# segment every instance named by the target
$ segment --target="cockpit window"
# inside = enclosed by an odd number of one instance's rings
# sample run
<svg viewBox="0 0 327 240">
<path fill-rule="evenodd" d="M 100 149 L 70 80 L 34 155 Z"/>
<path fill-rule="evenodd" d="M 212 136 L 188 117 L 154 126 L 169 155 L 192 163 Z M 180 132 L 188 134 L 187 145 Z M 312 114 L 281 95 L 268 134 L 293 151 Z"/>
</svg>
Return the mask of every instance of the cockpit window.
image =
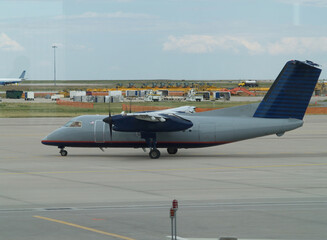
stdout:
<svg viewBox="0 0 327 240">
<path fill-rule="evenodd" d="M 82 122 L 80 121 L 70 121 L 63 126 L 67 127 L 82 127 Z"/>
</svg>

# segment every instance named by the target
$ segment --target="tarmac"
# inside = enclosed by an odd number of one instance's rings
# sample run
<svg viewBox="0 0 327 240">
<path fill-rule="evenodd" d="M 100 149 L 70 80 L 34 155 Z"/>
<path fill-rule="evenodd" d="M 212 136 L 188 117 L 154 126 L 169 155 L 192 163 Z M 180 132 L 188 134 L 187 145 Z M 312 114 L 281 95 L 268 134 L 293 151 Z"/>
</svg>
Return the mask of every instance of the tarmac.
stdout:
<svg viewBox="0 0 327 240">
<path fill-rule="evenodd" d="M 149 159 L 148 154 L 139 149 L 105 149 L 105 153 L 98 149 L 68 148 L 68 157 L 61 157 L 57 148 L 41 145 L 41 139 L 49 133 L 67 122 L 69 118 L 50 118 L 0 119 L 0 239 L 30 240 L 75 239 L 83 240 L 90 239 L 161 240 L 171 235 L 169 212 L 173 198 L 179 200 L 179 209 L 177 213 L 177 235 L 186 239 L 217 239 L 221 237 L 236 237 L 240 239 L 327 239 L 327 115 L 312 115 L 304 117 L 305 122 L 303 127 L 287 133 L 283 137 L 269 136 L 215 147 L 199 149 L 182 149 L 175 155 L 168 155 L 164 148 L 160 159 Z"/>
</svg>

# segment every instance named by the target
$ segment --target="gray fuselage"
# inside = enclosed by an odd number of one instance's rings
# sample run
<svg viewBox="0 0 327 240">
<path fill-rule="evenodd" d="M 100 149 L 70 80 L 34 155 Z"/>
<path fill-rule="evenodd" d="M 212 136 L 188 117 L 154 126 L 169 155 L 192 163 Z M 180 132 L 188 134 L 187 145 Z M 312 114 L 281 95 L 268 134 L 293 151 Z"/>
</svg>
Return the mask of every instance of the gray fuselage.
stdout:
<svg viewBox="0 0 327 240">
<path fill-rule="evenodd" d="M 192 122 L 193 126 L 186 130 L 174 132 L 162 132 L 156 133 L 157 143 L 157 148 L 166 148 L 170 147 L 179 148 L 189 148 L 213 146 L 273 134 L 281 135 L 286 132 L 297 128 L 303 126 L 303 121 L 296 119 L 279 119 L 257 118 L 252 117 L 253 109 L 257 109 L 255 104 L 252 106 L 250 105 L 226 109 L 216 110 L 207 112 L 190 114 L 183 113 L 178 115 Z M 63 126 L 50 134 L 42 140 L 42 144 L 58 146 L 59 148 L 67 147 L 147 147 L 145 139 L 141 138 L 140 132 L 123 132 L 113 131 L 111 138 L 108 124 L 102 121 L 107 116 L 101 115 L 86 115 L 73 118 L 72 121 L 80 122 L 80 126 L 76 127 Z"/>
</svg>

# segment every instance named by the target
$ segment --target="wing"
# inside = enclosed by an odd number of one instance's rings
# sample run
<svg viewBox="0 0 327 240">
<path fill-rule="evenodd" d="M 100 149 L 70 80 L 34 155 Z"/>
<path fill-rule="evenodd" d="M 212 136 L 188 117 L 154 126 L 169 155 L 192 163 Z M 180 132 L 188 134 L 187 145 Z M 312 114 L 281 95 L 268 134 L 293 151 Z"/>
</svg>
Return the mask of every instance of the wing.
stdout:
<svg viewBox="0 0 327 240">
<path fill-rule="evenodd" d="M 167 118 L 167 115 L 172 115 L 178 113 L 194 113 L 196 107 L 194 106 L 184 106 L 180 107 L 169 109 L 162 110 L 150 112 L 145 112 L 129 113 L 124 115 L 134 117 L 137 119 L 145 121 L 154 122 L 165 122 Z"/>
<path fill-rule="evenodd" d="M 197 107 L 194 106 L 182 106 L 180 107 L 168 109 L 157 111 L 155 112 L 158 113 L 162 113 L 166 114 L 175 113 L 193 113 L 195 112 L 195 108 Z"/>
<path fill-rule="evenodd" d="M 184 106 L 176 108 L 164 110 L 149 112 L 127 113 L 128 114 L 123 113 L 112 117 L 113 128 L 115 131 L 130 132 L 166 132 L 179 131 L 187 129 L 193 126 L 192 122 L 177 115 L 179 113 L 189 113 L 194 112 L 195 107 L 189 106 Z"/>
</svg>

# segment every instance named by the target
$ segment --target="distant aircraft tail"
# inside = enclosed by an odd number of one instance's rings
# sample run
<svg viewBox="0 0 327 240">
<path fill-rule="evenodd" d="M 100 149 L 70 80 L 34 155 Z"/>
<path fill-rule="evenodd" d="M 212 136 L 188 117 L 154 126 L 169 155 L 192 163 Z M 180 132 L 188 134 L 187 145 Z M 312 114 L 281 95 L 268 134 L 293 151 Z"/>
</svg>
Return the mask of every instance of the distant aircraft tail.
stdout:
<svg viewBox="0 0 327 240">
<path fill-rule="evenodd" d="M 26 71 L 25 69 L 21 74 L 19 78 L 20 79 L 24 79 Z"/>
<path fill-rule="evenodd" d="M 309 61 L 303 61 L 293 60 L 288 62 L 287 62 L 275 81 L 258 107 L 253 117 L 264 118 L 288 118 L 303 119 L 306 110 L 321 72 L 319 65 Z"/>
</svg>

